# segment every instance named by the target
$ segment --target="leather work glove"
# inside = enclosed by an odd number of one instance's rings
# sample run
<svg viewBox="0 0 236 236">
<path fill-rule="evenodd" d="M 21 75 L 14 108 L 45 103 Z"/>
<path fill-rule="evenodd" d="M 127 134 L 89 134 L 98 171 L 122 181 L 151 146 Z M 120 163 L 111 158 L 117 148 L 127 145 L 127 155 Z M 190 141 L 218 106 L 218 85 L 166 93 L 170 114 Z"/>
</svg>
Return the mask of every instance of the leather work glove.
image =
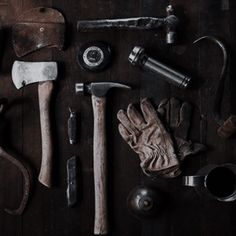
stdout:
<svg viewBox="0 0 236 236">
<path fill-rule="evenodd" d="M 187 156 L 192 155 L 205 150 L 206 148 L 203 144 L 195 143 L 190 142 L 192 141 L 187 141 L 188 139 L 188 135 L 191 123 L 192 113 L 192 108 L 191 104 L 186 102 L 182 102 L 177 99 L 173 97 L 169 99 L 165 99 L 161 101 L 158 107 L 158 112 L 169 127 L 171 132 L 173 135 L 174 141 L 177 146 L 176 150 L 179 160 L 184 160 Z"/>
<path fill-rule="evenodd" d="M 191 111 L 191 107 L 188 103 L 183 103 L 183 106 L 177 106 L 177 99 L 163 100 L 160 104 L 158 109 L 164 119 L 167 117 L 167 122 L 176 120 L 171 123 L 171 128 L 176 136 L 172 136 L 168 133 L 159 117 L 159 113 L 154 108 L 146 98 L 142 100 L 140 105 L 142 113 L 142 116 L 131 103 L 129 104 L 127 112 L 120 110 L 117 115 L 117 117 L 120 122 L 119 127 L 119 131 L 122 137 L 139 156 L 141 161 L 140 165 L 144 173 L 150 176 L 150 175 L 161 176 L 167 178 L 172 178 L 178 176 L 181 172 L 179 166 L 182 159 L 191 154 L 197 153 L 198 151 L 202 150 L 203 145 L 192 145 L 192 143 L 184 140 L 187 136 L 188 130 L 190 125 Z M 174 105 L 175 111 L 177 115 L 175 118 L 170 115 L 170 109 L 170 104 Z M 171 114 L 174 115 L 174 110 Z M 183 121 L 189 119 L 185 122 Z"/>
<path fill-rule="evenodd" d="M 133 104 L 129 104 L 127 111 L 127 114 L 124 110 L 120 110 L 117 115 L 117 117 L 120 122 L 119 127 L 119 131 L 122 137 L 139 156 L 141 161 L 140 165 L 145 174 L 149 175 L 154 172 L 159 175 L 171 172 L 176 172 L 176 175 L 180 174 L 179 167 L 179 161 L 176 155 L 174 148 L 174 144 L 170 135 L 166 130 L 158 116 L 156 111 L 149 101 L 147 99 L 143 99 L 140 104 L 142 115 L 137 111 Z"/>
</svg>

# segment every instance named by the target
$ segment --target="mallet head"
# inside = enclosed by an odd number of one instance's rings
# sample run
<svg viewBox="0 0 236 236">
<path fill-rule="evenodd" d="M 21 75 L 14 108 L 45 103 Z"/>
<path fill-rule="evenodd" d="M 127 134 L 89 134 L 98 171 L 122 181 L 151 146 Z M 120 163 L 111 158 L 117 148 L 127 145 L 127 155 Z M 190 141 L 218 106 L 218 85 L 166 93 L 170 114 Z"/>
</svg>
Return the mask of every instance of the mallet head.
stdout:
<svg viewBox="0 0 236 236">
<path fill-rule="evenodd" d="M 166 43 L 169 44 L 175 44 L 177 41 L 177 31 L 179 24 L 179 19 L 175 14 L 174 9 L 172 5 L 168 5 L 166 8 L 167 17 L 165 18 L 166 32 Z"/>
<path fill-rule="evenodd" d="M 15 61 L 12 68 L 12 79 L 14 84 L 17 89 L 19 89 L 29 84 L 39 82 L 56 80 L 58 72 L 57 66 L 57 62 L 33 62 Z"/>
<path fill-rule="evenodd" d="M 131 87 L 119 83 L 109 82 L 96 82 L 94 83 L 87 84 L 81 83 L 76 83 L 75 88 L 76 94 L 89 94 L 93 95 L 97 97 L 104 97 L 108 91 L 112 88 L 116 88 L 131 89 Z"/>
</svg>

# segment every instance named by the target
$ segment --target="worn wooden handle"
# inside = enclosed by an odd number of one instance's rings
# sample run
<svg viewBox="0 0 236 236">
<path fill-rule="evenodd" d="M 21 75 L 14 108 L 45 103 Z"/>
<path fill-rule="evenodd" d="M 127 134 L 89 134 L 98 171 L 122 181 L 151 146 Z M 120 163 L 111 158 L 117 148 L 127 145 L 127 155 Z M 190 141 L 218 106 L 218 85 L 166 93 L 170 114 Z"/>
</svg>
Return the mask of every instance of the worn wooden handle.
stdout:
<svg viewBox="0 0 236 236">
<path fill-rule="evenodd" d="M 52 168 L 52 145 L 51 128 L 49 116 L 50 112 L 49 113 L 50 103 L 53 87 L 53 82 L 49 81 L 45 82 L 39 83 L 38 88 L 39 105 L 40 115 L 41 132 L 42 146 L 42 158 L 40 171 L 38 179 L 41 183 L 47 187 L 51 187 L 52 183 L 52 178 L 51 174 Z"/>
<path fill-rule="evenodd" d="M 95 212 L 94 235 L 104 235 L 108 233 L 107 210 L 107 199 L 106 194 L 107 188 L 106 177 L 107 171 L 106 148 L 105 125 L 105 108 L 106 102 L 105 98 L 99 98 L 92 95 L 92 100 L 94 116 L 94 137 L 93 150 L 94 176 L 95 198 Z"/>
</svg>

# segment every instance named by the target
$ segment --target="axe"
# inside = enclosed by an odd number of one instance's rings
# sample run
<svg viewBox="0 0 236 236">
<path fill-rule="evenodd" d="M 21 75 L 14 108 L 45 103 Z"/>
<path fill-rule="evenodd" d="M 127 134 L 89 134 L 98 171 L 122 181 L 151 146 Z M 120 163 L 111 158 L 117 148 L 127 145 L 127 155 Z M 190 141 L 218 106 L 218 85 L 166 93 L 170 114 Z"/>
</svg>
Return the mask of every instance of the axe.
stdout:
<svg viewBox="0 0 236 236">
<path fill-rule="evenodd" d="M 49 116 L 49 109 L 52 91 L 53 89 L 53 80 L 56 80 L 58 72 L 56 62 L 31 62 L 15 61 L 12 68 L 12 79 L 14 84 L 17 89 L 19 89 L 29 84 L 39 82 L 38 89 L 39 108 L 40 114 L 41 133 L 42 143 L 42 158 L 40 171 L 38 179 L 41 183 L 47 187 L 51 187 L 52 181 L 51 175 L 52 165 L 52 145 L 51 128 Z"/>
</svg>

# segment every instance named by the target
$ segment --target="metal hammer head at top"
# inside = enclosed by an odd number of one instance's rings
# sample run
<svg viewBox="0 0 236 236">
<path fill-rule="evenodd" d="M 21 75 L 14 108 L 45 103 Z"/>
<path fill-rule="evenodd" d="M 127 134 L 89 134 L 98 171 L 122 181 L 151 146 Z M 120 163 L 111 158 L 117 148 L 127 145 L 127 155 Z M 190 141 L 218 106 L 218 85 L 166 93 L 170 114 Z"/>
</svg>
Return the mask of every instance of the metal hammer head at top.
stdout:
<svg viewBox="0 0 236 236">
<path fill-rule="evenodd" d="M 58 72 L 57 66 L 57 62 L 33 62 L 15 61 L 12 68 L 12 79 L 14 84 L 17 89 L 19 89 L 29 84 L 39 82 L 56 80 Z"/>
<path fill-rule="evenodd" d="M 93 95 L 97 97 L 104 97 L 108 91 L 112 88 L 116 88 L 131 89 L 131 87 L 119 83 L 109 82 L 97 82 L 88 84 L 80 83 L 76 83 L 75 87 L 76 93 L 77 94 L 89 94 Z"/>
<path fill-rule="evenodd" d="M 77 29 L 80 31 L 88 31 L 96 29 L 109 29 L 113 28 L 117 29 L 144 30 L 154 30 L 160 28 L 164 28 L 166 32 L 166 43 L 169 44 L 173 44 L 177 42 L 177 29 L 179 25 L 179 19 L 175 14 L 174 9 L 172 5 L 170 5 L 166 7 L 166 17 L 134 17 L 130 18 L 112 19 L 85 20 L 79 20 L 77 23 Z"/>
</svg>

